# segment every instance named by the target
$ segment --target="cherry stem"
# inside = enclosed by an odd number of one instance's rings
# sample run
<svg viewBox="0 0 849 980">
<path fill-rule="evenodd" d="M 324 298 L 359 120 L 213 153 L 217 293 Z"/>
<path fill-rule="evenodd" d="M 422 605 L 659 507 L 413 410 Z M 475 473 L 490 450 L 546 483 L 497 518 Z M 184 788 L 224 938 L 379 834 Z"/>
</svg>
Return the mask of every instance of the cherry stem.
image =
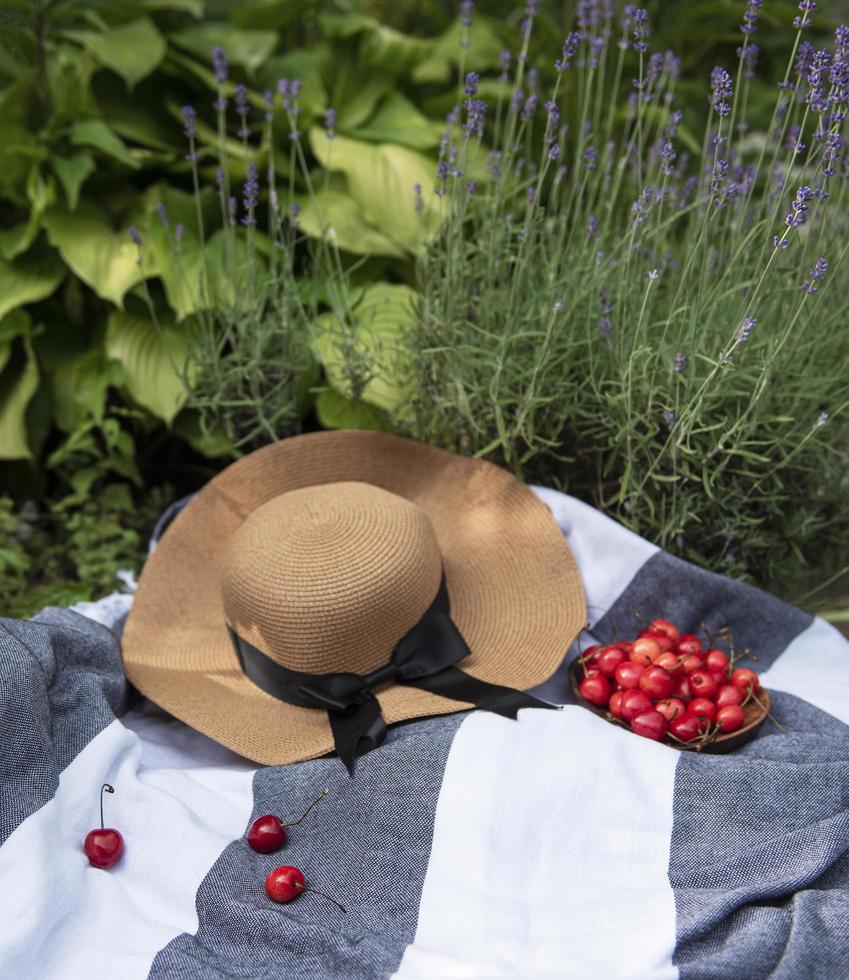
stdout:
<svg viewBox="0 0 849 980">
<path fill-rule="evenodd" d="M 322 792 L 310 805 L 298 820 L 288 823 L 283 824 L 284 827 L 289 827 L 298 825 L 309 813 L 325 796 L 329 794 L 330 790 L 326 787 Z"/>
<path fill-rule="evenodd" d="M 100 807 L 101 829 L 105 829 L 103 809 L 103 795 L 104 791 L 112 794 L 115 792 L 113 787 L 109 784 L 104 783 L 101 788 L 100 795 Z"/>
<path fill-rule="evenodd" d="M 347 914 L 347 909 L 336 900 L 315 888 L 311 886 L 303 885 L 296 883 L 295 887 L 301 888 L 305 890 L 308 890 L 324 898 L 328 901 L 337 906 L 343 914 Z"/>
<path fill-rule="evenodd" d="M 779 730 L 786 733 L 786 729 L 776 720 L 772 713 L 767 710 L 766 714 Z M 752 698 L 762 710 L 766 710 L 763 704 L 754 693 L 752 690 Z"/>
</svg>

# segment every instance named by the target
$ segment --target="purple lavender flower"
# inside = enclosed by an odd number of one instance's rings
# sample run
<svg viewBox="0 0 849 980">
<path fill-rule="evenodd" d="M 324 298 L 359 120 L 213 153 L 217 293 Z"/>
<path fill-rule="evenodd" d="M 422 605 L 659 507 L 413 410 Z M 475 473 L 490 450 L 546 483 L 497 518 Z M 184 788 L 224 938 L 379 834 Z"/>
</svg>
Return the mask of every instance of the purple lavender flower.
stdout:
<svg viewBox="0 0 849 980">
<path fill-rule="evenodd" d="M 827 110 L 829 103 L 827 83 L 830 64 L 830 55 L 827 49 L 820 49 L 814 53 L 807 77 L 809 89 L 805 99 L 813 112 L 821 114 Z"/>
<path fill-rule="evenodd" d="M 680 76 L 681 68 L 681 61 L 675 54 L 673 50 L 669 49 L 664 54 L 664 58 L 663 69 L 667 77 L 671 81 L 677 81 Z"/>
<path fill-rule="evenodd" d="M 470 99 L 465 102 L 466 114 L 466 122 L 464 126 L 464 131 L 466 138 L 476 137 L 482 137 L 484 132 L 485 119 L 486 115 L 486 104 L 483 100 L 477 99 Z"/>
<path fill-rule="evenodd" d="M 835 163 L 839 157 L 843 143 L 843 138 L 838 132 L 830 132 L 825 138 L 824 142 L 823 159 L 823 176 L 830 177 L 836 173 Z"/>
<path fill-rule="evenodd" d="M 296 223 L 299 217 L 301 210 L 301 206 L 299 202 L 293 201 L 290 206 L 290 219 L 293 225 Z"/>
<path fill-rule="evenodd" d="M 748 341 L 753 330 L 757 323 L 757 318 L 753 317 L 745 317 L 742 322 L 736 333 L 737 342 L 744 343 Z"/>
<path fill-rule="evenodd" d="M 788 129 L 785 141 L 785 150 L 789 153 L 797 154 L 802 152 L 806 148 L 806 144 L 802 143 L 800 138 L 801 134 L 801 128 L 799 124 L 793 123 Z"/>
<path fill-rule="evenodd" d="M 197 120 L 197 112 L 191 105 L 185 105 L 181 109 L 184 128 L 184 135 L 190 140 L 197 138 L 197 130 L 196 126 Z"/>
<path fill-rule="evenodd" d="M 587 224 L 587 241 L 591 241 L 594 237 L 597 231 L 598 221 L 594 215 L 590 215 Z"/>
<path fill-rule="evenodd" d="M 466 185 L 466 190 L 469 195 L 473 195 L 477 191 L 478 185 L 476 181 L 468 181 Z"/>
<path fill-rule="evenodd" d="M 673 371 L 677 374 L 681 374 L 684 372 L 687 362 L 687 357 L 681 352 L 677 352 L 673 361 Z"/>
<path fill-rule="evenodd" d="M 800 30 L 812 25 L 812 19 L 808 15 L 816 10 L 817 4 L 811 0 L 802 0 L 798 5 L 798 9 L 802 12 L 802 16 L 798 16 L 794 18 L 793 25 L 796 29 Z"/>
<path fill-rule="evenodd" d="M 534 94 L 530 94 L 527 99 L 522 110 L 521 117 L 523 121 L 528 122 L 534 114 L 538 105 L 538 96 Z"/>
<path fill-rule="evenodd" d="M 721 118 L 726 117 L 731 111 L 730 104 L 725 100 L 730 99 L 733 93 L 733 84 L 730 74 L 724 69 L 718 66 L 713 69 L 711 76 L 711 89 L 710 104 Z"/>
<path fill-rule="evenodd" d="M 560 118 L 560 112 L 558 106 L 552 100 L 548 100 L 544 105 L 547 113 L 547 132 L 554 133 L 558 129 Z"/>
<path fill-rule="evenodd" d="M 817 284 L 823 280 L 829 267 L 825 258 L 821 257 L 816 262 L 814 266 L 810 271 L 808 277 L 809 280 L 802 287 L 806 293 L 811 294 L 817 292 L 818 288 Z"/>
<path fill-rule="evenodd" d="M 142 244 L 142 237 L 138 229 L 135 225 L 131 225 L 128 230 L 128 234 L 131 240 L 136 246 L 140 248 Z"/>
<path fill-rule="evenodd" d="M 277 84 L 278 93 L 283 107 L 286 112 L 292 115 L 296 115 L 300 112 L 297 103 L 301 89 L 301 82 L 297 80 L 280 79 Z"/>
<path fill-rule="evenodd" d="M 667 139 L 663 144 L 660 151 L 660 173 L 664 176 L 672 176 L 673 172 L 673 165 L 676 158 L 676 154 L 672 143 Z"/>
<path fill-rule="evenodd" d="M 650 36 L 648 10 L 642 8 L 635 8 L 633 15 L 634 21 L 633 34 L 634 40 L 633 44 L 634 50 L 640 53 L 646 53 L 649 49 L 649 45 L 646 39 Z"/>
<path fill-rule="evenodd" d="M 555 69 L 561 73 L 569 70 L 580 43 L 580 35 L 576 32 L 570 32 L 563 42 L 561 58 L 555 61 Z"/>
<path fill-rule="evenodd" d="M 337 114 L 335 108 L 330 107 L 325 110 L 324 116 L 325 126 L 327 138 L 331 140 L 335 138 L 336 131 Z"/>
<path fill-rule="evenodd" d="M 247 117 L 249 109 L 249 100 L 247 88 L 242 84 L 238 84 L 235 90 L 235 100 L 236 108 L 241 120 L 241 126 L 237 134 L 243 140 L 248 138 L 250 134 L 247 124 Z"/>
<path fill-rule="evenodd" d="M 243 206 L 245 213 L 241 222 L 246 226 L 252 226 L 256 224 L 254 213 L 258 201 L 259 187 L 259 183 L 256 162 L 250 161 L 247 166 L 246 180 L 243 189 Z"/>
<path fill-rule="evenodd" d="M 636 225 L 642 224 L 649 216 L 652 204 L 654 203 L 655 197 L 654 188 L 650 185 L 645 187 L 637 199 L 632 206 L 631 213 L 633 220 Z"/>
<path fill-rule="evenodd" d="M 468 29 L 471 27 L 474 10 L 474 5 L 473 0 L 463 0 L 460 4 L 460 21 L 461 25 L 464 29 Z"/>
<path fill-rule="evenodd" d="M 594 171 L 597 169 L 598 159 L 598 151 L 591 143 L 585 150 L 583 156 L 584 163 L 588 171 Z"/>
<path fill-rule="evenodd" d="M 548 147 L 547 155 L 549 160 L 554 161 L 558 159 L 560 154 L 560 148 L 559 143 L 553 142 Z"/>
<path fill-rule="evenodd" d="M 677 419 L 677 416 L 675 412 L 669 409 L 665 409 L 663 413 L 664 422 L 666 423 L 667 427 L 671 429 L 674 425 Z"/>
<path fill-rule="evenodd" d="M 228 75 L 228 61 L 225 51 L 220 47 L 213 47 L 211 54 L 215 77 L 217 84 L 222 85 L 227 81 Z"/>
<path fill-rule="evenodd" d="M 759 56 L 760 50 L 757 44 L 751 42 L 743 46 L 737 47 L 737 54 L 743 61 L 743 78 L 749 80 L 754 79 L 756 75 L 757 62 Z"/>
<path fill-rule="evenodd" d="M 748 0 L 747 8 L 743 16 L 743 22 L 740 27 L 740 31 L 745 35 L 750 35 L 755 32 L 762 4 L 762 0 Z"/>
<path fill-rule="evenodd" d="M 508 74 L 511 66 L 511 54 L 509 50 L 502 50 L 500 53 L 500 66 L 502 74 L 502 80 L 506 80 Z"/>
<path fill-rule="evenodd" d="M 510 111 L 515 114 L 520 111 L 524 102 L 524 96 L 520 88 L 516 88 L 512 94 L 510 104 Z"/>
<path fill-rule="evenodd" d="M 155 205 L 155 210 L 162 226 L 164 229 L 168 229 L 169 225 L 169 217 L 166 205 L 160 201 Z"/>
<path fill-rule="evenodd" d="M 800 187 L 792 203 L 790 212 L 786 215 L 785 222 L 788 228 L 794 228 L 802 226 L 806 223 L 808 215 L 808 203 L 816 196 L 814 191 L 809 186 L 805 185 Z"/>
<path fill-rule="evenodd" d="M 174 233 L 175 243 L 179 246 L 183 239 L 185 232 L 185 224 L 179 223 L 175 226 Z"/>
<path fill-rule="evenodd" d="M 465 79 L 465 92 L 466 96 L 471 98 L 477 94 L 479 81 L 479 73 L 475 72 L 467 72 Z"/>
<path fill-rule="evenodd" d="M 815 424 L 816 427 L 820 427 L 828 422 L 830 417 L 829 413 L 826 411 L 822 411 L 819 416 Z"/>
</svg>

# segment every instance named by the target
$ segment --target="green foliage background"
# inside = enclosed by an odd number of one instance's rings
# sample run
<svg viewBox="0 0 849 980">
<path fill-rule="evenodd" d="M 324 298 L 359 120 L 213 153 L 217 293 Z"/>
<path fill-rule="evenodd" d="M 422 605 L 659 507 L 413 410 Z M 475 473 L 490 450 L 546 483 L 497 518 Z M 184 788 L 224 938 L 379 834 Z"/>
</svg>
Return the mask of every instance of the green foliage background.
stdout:
<svg viewBox="0 0 849 980">
<path fill-rule="evenodd" d="M 238 432 L 201 426 L 201 398 L 189 403 L 190 374 L 181 369 L 203 313 L 247 286 L 224 275 L 225 246 L 213 193 L 199 195 L 209 266 L 203 264 L 180 106 L 191 104 L 199 109 L 200 173 L 211 186 L 215 169 L 215 84 L 209 51 L 220 44 L 230 57 L 229 96 L 239 80 L 249 87 L 254 117 L 261 117 L 263 92 L 283 77 L 303 80 L 301 127 L 316 195 L 309 200 L 281 126 L 278 144 L 268 146 L 257 123 L 260 173 L 271 163 L 278 181 L 301 206 L 300 227 L 316 240 L 324 234 L 316 204 L 334 215 L 335 244 L 353 269 L 352 282 L 361 292 L 351 329 L 353 347 L 367 367 L 354 378 L 331 337 L 344 326 L 321 299 L 326 284 L 304 280 L 303 291 L 316 298 L 317 328 L 328 338 L 313 345 L 314 379 L 288 432 L 304 427 L 381 426 L 399 398 L 392 379 L 380 371 L 381 344 L 403 329 L 423 234 L 409 195 L 414 183 L 432 191 L 438 142 L 457 91 L 458 65 L 494 75 L 502 48 L 516 50 L 520 12 L 512 2 L 478 3 L 470 48 L 462 54 L 454 4 L 273 0 L 0 0 L 0 488 L 15 498 L 0 509 L 0 604 L 18 615 L 36 609 L 50 596 L 83 598 L 111 587 L 117 567 L 137 567 L 149 525 L 166 500 L 196 488 L 231 457 Z M 673 46 L 683 60 L 683 95 L 697 114 L 704 111 L 704 81 L 718 53 L 734 52 L 742 4 L 727 0 L 652 3 L 657 47 Z M 545 76 L 571 23 L 575 4 L 547 3 L 531 54 Z M 760 42 L 767 71 L 783 40 L 771 28 L 791 21 L 795 4 L 779 2 L 764 10 Z M 252 152 L 234 138 L 228 141 L 229 181 L 241 187 Z M 331 148 L 317 129 L 329 105 L 336 109 L 338 136 Z M 142 262 L 127 233 L 133 224 L 143 231 Z M 168 313 L 157 328 L 148 315 L 148 298 Z M 753 116 L 772 94 L 765 86 L 754 93 Z M 175 256 L 173 229 L 185 224 L 185 239 Z M 163 202 L 171 225 L 163 229 L 154 212 Z"/>
</svg>

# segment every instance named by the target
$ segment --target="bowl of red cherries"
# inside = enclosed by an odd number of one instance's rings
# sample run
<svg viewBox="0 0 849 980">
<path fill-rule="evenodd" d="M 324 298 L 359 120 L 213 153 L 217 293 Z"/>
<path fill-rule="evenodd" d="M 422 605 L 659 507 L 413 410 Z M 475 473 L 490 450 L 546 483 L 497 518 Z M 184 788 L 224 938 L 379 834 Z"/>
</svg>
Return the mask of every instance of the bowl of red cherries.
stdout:
<svg viewBox="0 0 849 980">
<path fill-rule="evenodd" d="M 752 738 L 770 713 L 770 695 L 761 685 L 756 671 L 739 665 L 732 641 L 730 654 L 717 647 L 706 632 L 707 643 L 690 633 L 684 633 L 667 619 L 655 619 L 633 640 L 593 646 L 583 651 L 572 665 L 570 676 L 572 690 L 579 703 L 611 722 L 644 737 L 672 745 L 678 749 L 726 753 Z"/>
</svg>

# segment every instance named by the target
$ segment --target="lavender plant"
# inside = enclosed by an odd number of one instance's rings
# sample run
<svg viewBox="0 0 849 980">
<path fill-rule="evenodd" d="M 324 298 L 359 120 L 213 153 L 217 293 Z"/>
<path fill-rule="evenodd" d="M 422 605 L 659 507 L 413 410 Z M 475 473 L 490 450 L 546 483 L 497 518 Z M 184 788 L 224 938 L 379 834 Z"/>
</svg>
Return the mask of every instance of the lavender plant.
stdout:
<svg viewBox="0 0 849 980">
<path fill-rule="evenodd" d="M 845 562 L 849 517 L 845 503 L 849 454 L 849 337 L 844 328 L 848 267 L 846 113 L 849 106 L 849 27 L 838 27 L 832 47 L 815 50 L 806 38 L 816 4 L 803 0 L 789 29 L 791 52 L 766 132 L 755 131 L 748 116 L 749 90 L 756 71 L 759 0 L 742 3 L 737 62 L 715 68 L 707 84 L 707 118 L 698 155 L 681 138 L 687 121 L 679 106 L 679 63 L 673 51 L 653 51 L 647 11 L 602 0 L 578 2 L 575 29 L 565 38 L 550 93 L 541 92 L 528 60 L 538 3 L 528 0 L 517 54 L 509 92 L 489 104 L 477 95 L 477 77 L 466 77 L 463 98 L 442 141 L 436 189 L 445 219 L 418 263 L 419 312 L 405 340 L 409 399 L 396 421 L 400 429 L 418 438 L 502 463 L 527 478 L 557 484 L 593 503 L 669 550 L 731 573 L 787 585 L 800 578 L 808 561 L 820 570 Z M 485 154 L 487 177 L 469 181 L 468 171 Z M 624 105 L 617 100 L 630 75 L 632 81 Z"/>
</svg>

